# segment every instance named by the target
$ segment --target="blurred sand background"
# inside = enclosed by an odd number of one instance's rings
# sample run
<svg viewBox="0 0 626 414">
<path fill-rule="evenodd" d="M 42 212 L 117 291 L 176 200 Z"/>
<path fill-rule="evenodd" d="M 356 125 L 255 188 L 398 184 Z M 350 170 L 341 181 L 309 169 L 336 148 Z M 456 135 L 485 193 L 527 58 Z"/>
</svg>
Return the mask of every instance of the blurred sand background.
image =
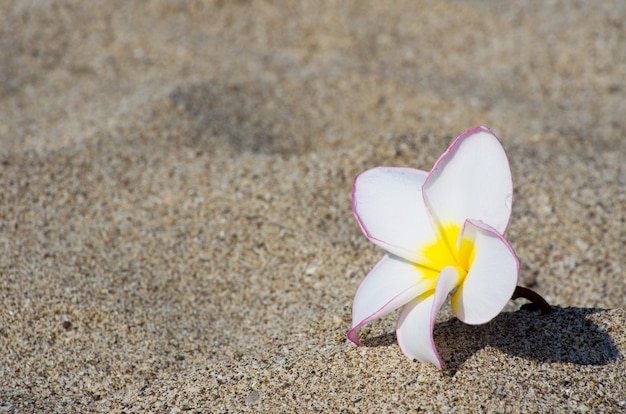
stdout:
<svg viewBox="0 0 626 414">
<path fill-rule="evenodd" d="M 393 2 L 121 1 L 0 1 L 0 411 L 10 413 L 55 412 L 173 413 L 250 412 L 626 412 L 625 214 L 626 180 L 626 11 L 625 1 L 397 1 Z M 547 317 L 519 309 L 519 300 L 486 326 L 465 326 L 444 310 L 435 329 L 435 340 L 448 368 L 443 372 L 403 357 L 395 341 L 393 315 L 360 331 L 366 346 L 359 349 L 344 339 L 350 324 L 351 301 L 358 283 L 383 253 L 363 237 L 350 211 L 351 181 L 362 170 L 382 164 L 428 169 L 456 135 L 482 123 L 498 134 L 510 158 L 515 186 L 513 217 L 506 235 L 523 262 L 520 283 L 534 288 L 559 308 Z"/>
</svg>

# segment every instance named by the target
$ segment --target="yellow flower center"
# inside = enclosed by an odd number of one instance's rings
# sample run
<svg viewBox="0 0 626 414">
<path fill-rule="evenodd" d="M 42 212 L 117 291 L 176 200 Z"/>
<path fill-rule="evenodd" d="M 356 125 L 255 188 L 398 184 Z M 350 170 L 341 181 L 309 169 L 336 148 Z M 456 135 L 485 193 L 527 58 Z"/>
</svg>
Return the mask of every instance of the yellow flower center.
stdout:
<svg viewBox="0 0 626 414">
<path fill-rule="evenodd" d="M 455 224 L 446 224 L 439 227 L 439 238 L 425 247 L 423 253 L 427 260 L 425 262 L 416 265 L 424 274 L 426 278 L 432 280 L 432 288 L 434 289 L 437 278 L 439 274 L 444 268 L 452 266 L 455 267 L 459 275 L 459 286 L 463 282 L 472 264 L 475 254 L 474 243 L 466 239 L 462 240 L 459 247 L 457 249 L 457 242 L 462 227 Z"/>
</svg>

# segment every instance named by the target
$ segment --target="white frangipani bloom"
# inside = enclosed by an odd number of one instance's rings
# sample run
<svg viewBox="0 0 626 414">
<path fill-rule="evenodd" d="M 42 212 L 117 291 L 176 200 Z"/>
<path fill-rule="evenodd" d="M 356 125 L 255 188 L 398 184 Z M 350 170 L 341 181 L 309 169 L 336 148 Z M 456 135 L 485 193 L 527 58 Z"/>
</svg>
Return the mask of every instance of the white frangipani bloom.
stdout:
<svg viewBox="0 0 626 414">
<path fill-rule="evenodd" d="M 388 252 L 360 283 L 353 302 L 352 325 L 347 337 L 356 344 L 360 345 L 357 329 L 402 307 L 396 330 L 399 346 L 407 357 L 434 364 L 441 369 L 443 364 L 434 344 L 432 332 L 436 316 L 448 294 L 452 292 L 452 309 L 460 320 L 469 324 L 482 324 L 494 318 L 511 298 L 516 287 L 519 273 L 519 262 L 512 248 L 503 236 L 511 214 L 513 188 L 508 159 L 499 141 L 489 129 L 481 126 L 465 132 L 454 141 L 429 172 L 409 168 L 381 167 L 368 170 L 356 177 L 353 189 L 353 212 L 367 238 Z"/>
</svg>

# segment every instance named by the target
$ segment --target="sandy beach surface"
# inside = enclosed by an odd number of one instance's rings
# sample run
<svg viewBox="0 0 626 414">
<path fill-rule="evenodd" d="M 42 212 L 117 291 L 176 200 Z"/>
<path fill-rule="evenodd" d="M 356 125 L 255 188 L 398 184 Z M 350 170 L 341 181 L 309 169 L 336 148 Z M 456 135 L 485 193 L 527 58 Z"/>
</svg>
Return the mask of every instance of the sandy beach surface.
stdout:
<svg viewBox="0 0 626 414">
<path fill-rule="evenodd" d="M 155 1 L 0 0 L 0 413 L 452 412 L 626 412 L 626 1 L 394 1 Z M 520 308 L 524 300 L 513 301 L 497 318 L 482 326 L 459 323 L 447 306 L 439 315 L 434 337 L 446 370 L 406 359 L 394 338 L 397 312 L 360 330 L 363 348 L 347 342 L 352 300 L 358 284 L 384 252 L 365 239 L 350 210 L 353 176 L 376 165 L 407 166 L 428 170 L 457 134 L 477 125 L 487 125 L 499 136 L 509 156 L 515 188 L 513 215 L 506 235 L 523 264 L 519 283 L 544 295 L 556 308 L 549 316 Z"/>
</svg>

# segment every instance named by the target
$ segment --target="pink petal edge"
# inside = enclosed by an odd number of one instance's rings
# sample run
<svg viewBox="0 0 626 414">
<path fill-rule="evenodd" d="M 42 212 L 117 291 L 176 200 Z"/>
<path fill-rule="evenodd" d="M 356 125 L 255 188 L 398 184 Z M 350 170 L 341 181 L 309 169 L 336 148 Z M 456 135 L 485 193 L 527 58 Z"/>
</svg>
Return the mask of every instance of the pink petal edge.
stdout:
<svg viewBox="0 0 626 414">
<path fill-rule="evenodd" d="M 424 186 L 427 184 L 433 172 L 437 170 L 440 166 L 440 165 L 456 147 L 460 142 L 468 136 L 472 135 L 478 131 L 486 132 L 492 135 L 499 140 L 492 130 L 485 126 L 480 125 L 473 128 L 469 129 L 457 136 L 442 155 L 438 159 L 433 166 L 428 175 L 425 181 Z"/>
<path fill-rule="evenodd" d="M 355 196 L 357 189 L 357 183 L 360 177 L 371 170 L 380 169 L 409 170 L 423 174 L 426 178 L 429 174 L 429 172 L 409 167 L 393 167 L 379 166 L 363 171 L 354 177 L 351 196 L 352 198 L 352 202 L 351 206 L 353 214 L 361 230 L 366 237 L 375 244 L 393 254 L 413 262 L 418 262 L 424 258 L 416 251 L 410 250 L 405 247 L 396 244 L 390 243 L 377 237 L 373 236 L 364 223 L 362 218 L 357 211 L 357 197 Z M 429 216 L 431 216 L 422 194 L 421 199 Z"/>
<path fill-rule="evenodd" d="M 432 178 L 433 173 L 437 171 L 455 149 L 466 138 L 478 132 L 485 132 L 495 137 L 501 145 L 500 139 L 497 136 L 491 129 L 483 125 L 480 125 L 469 129 L 457 136 L 444 152 L 437 160 L 428 174 L 421 189 L 426 188 Z M 427 192 L 423 190 L 422 192 L 422 196 L 426 209 L 430 216 L 436 229 L 439 229 L 439 224 L 435 216 L 431 211 L 430 206 L 427 200 Z M 511 215 L 509 215 L 506 225 L 503 227 L 506 229 L 510 221 Z M 513 193 L 511 193 L 510 203 L 513 204 Z"/>
<path fill-rule="evenodd" d="M 361 346 L 362 344 L 358 336 L 358 330 L 366 324 L 383 316 L 404 305 L 413 298 L 422 294 L 424 290 L 424 286 L 429 284 L 423 282 L 418 282 L 400 291 L 375 311 L 355 324 L 347 333 L 347 338 L 357 346 Z M 394 256 L 387 254 L 383 256 L 361 282 L 355 294 L 355 299 L 353 299 L 353 307 L 357 295 L 359 294 L 361 287 L 368 277 L 386 260 L 399 260 L 402 262 L 406 262 L 400 258 L 394 259 Z"/>
<path fill-rule="evenodd" d="M 513 248 L 504 237 L 502 234 L 492 227 L 485 223 L 479 220 L 467 219 L 462 229 L 460 237 L 463 233 L 468 223 L 473 225 L 476 227 L 494 235 L 496 237 L 500 239 L 506 246 L 510 253 L 514 256 L 516 260 L 517 269 L 519 272 L 520 266 L 519 260 Z M 461 242 L 459 239 L 459 243 Z"/>
<path fill-rule="evenodd" d="M 379 315 L 387 310 L 389 305 L 395 301 L 399 297 L 406 293 L 408 291 L 412 289 L 412 287 L 406 289 L 395 296 L 379 309 L 369 316 L 364 319 L 349 330 L 347 334 L 347 338 L 351 341 L 357 346 L 361 346 L 362 344 L 358 335 L 358 331 L 361 327 L 370 322 L 374 320 L 378 319 Z"/>
</svg>

